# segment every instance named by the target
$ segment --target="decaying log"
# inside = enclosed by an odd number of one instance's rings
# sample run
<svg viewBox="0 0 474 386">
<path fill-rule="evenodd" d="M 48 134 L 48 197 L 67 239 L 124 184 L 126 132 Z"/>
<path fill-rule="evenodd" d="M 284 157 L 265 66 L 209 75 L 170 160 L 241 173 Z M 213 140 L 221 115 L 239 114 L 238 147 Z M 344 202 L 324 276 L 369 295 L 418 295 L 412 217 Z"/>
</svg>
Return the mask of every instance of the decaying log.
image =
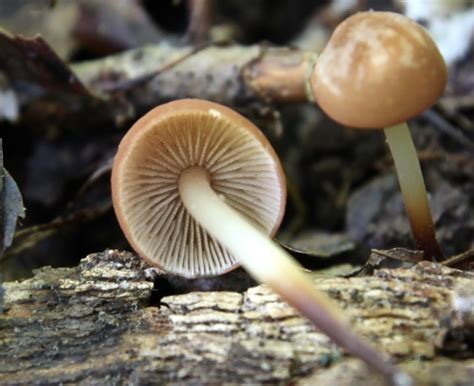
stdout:
<svg viewBox="0 0 474 386">
<path fill-rule="evenodd" d="M 156 273 L 148 268 L 133 253 L 110 251 L 90 255 L 74 268 L 42 268 L 33 278 L 17 283 L 6 283 L 5 311 L 0 317 L 0 384 L 50 383 L 111 384 L 256 384 L 341 385 L 380 385 L 382 381 L 367 369 L 361 362 L 342 353 L 322 334 L 317 331 L 267 288 L 263 286 L 252 287 L 242 292 L 194 292 L 162 298 L 160 305 L 154 298 Z M 380 269 L 372 276 L 352 278 L 315 278 L 315 285 L 345 308 L 357 332 L 372 342 L 383 352 L 394 357 L 400 365 L 421 382 L 432 385 L 471 384 L 474 374 L 472 308 L 472 294 L 465 290 L 474 286 L 474 274 L 445 267 L 439 264 L 423 261 L 410 268 Z"/>
</svg>

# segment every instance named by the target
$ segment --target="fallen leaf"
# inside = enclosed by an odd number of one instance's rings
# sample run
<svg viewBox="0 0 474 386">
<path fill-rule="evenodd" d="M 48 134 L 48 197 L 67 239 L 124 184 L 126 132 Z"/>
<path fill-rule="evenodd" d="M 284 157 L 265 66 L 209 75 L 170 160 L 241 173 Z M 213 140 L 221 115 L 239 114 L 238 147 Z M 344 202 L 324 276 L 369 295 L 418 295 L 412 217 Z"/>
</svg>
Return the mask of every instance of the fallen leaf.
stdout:
<svg viewBox="0 0 474 386">
<path fill-rule="evenodd" d="M 361 262 L 361 251 L 358 244 L 344 234 L 333 234 L 325 232 L 309 231 L 291 240 L 291 244 L 279 240 L 275 240 L 279 245 L 285 249 L 304 266 L 308 268 L 320 268 L 324 266 L 333 265 L 344 263 L 357 264 Z"/>
<path fill-rule="evenodd" d="M 18 217 L 24 218 L 25 214 L 25 210 L 23 204 L 22 197 L 17 185 L 11 176 L 3 166 L 3 153 L 2 140 L 0 137 L 0 258 L 3 254 L 4 250 L 10 246 L 15 232 Z M 3 309 L 3 292 L 2 277 L 0 273 L 0 314 Z"/>
<path fill-rule="evenodd" d="M 111 122 L 110 112 L 105 101 L 89 92 L 76 75 L 41 36 L 30 38 L 12 34 L 0 28 L 0 72 L 5 79 L 9 89 L 14 93 L 16 106 L 15 107 L 20 113 L 17 118 L 25 123 L 34 122 L 37 127 L 43 124 L 50 126 L 55 124 L 59 127 L 66 128 L 73 130 L 79 127 L 83 129 L 84 116 L 98 121 L 96 128 Z M 10 105 L 9 115 L 13 114 L 12 95 L 7 95 Z M 103 114 L 95 114 L 99 110 Z"/>
<path fill-rule="evenodd" d="M 10 246 L 12 242 L 16 227 L 17 219 L 25 217 L 25 210 L 20 190 L 14 180 L 5 168 L 3 171 L 3 188 L 2 197 L 3 203 L 2 207 L 3 211 L 3 220 L 2 229 L 3 233 L 2 242 L 2 250 L 4 250 Z"/>
<path fill-rule="evenodd" d="M 3 166 L 3 158 L 2 141 L 0 138 L 0 219 L 1 234 L 0 241 L 0 255 L 4 253 L 2 252 L 11 245 L 18 217 L 24 218 L 25 214 L 22 197 L 19 189 L 12 177 Z"/>
<path fill-rule="evenodd" d="M 423 260 L 423 251 L 414 251 L 402 248 L 394 248 L 387 250 L 381 250 L 373 249 L 368 259 L 360 270 L 356 272 L 351 276 L 363 276 L 372 275 L 374 271 L 386 268 L 410 268 L 419 262 Z"/>
</svg>

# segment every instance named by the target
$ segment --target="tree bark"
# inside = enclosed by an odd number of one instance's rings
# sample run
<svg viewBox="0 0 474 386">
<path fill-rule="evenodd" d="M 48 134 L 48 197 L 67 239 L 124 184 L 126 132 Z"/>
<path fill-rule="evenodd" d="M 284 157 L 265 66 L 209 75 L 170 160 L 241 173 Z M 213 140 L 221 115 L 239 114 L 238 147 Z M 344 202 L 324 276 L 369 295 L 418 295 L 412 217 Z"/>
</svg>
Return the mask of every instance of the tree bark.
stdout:
<svg viewBox="0 0 474 386">
<path fill-rule="evenodd" d="M 87 257 L 75 268 L 42 268 L 33 278 L 17 283 L 6 283 L 5 312 L 0 315 L 0 384 L 54 383 L 109 384 L 197 384 L 201 385 L 222 384 L 380 385 L 383 381 L 368 370 L 363 363 L 342 353 L 331 342 L 264 286 L 256 286 L 243 291 L 195 292 L 162 298 L 161 307 L 154 299 L 153 293 L 160 290 L 156 274 L 132 253 L 108 250 Z M 379 350 L 392 357 L 420 383 L 432 385 L 469 385 L 474 376 L 473 341 L 473 298 L 474 274 L 423 261 L 410 268 L 379 269 L 372 276 L 352 278 L 314 278 L 315 286 L 326 293 L 345 309 L 357 332 L 377 346 Z"/>
</svg>

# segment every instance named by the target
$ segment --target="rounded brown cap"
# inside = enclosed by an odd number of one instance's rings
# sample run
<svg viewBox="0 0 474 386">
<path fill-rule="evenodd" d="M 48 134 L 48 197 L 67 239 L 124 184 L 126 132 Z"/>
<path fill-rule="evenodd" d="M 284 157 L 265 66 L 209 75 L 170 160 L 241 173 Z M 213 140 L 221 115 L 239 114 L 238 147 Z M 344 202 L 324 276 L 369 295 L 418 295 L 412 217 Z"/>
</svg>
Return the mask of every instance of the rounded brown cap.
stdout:
<svg viewBox="0 0 474 386">
<path fill-rule="evenodd" d="M 208 171 L 212 188 L 232 207 L 267 234 L 273 235 L 281 222 L 286 202 L 286 186 L 281 164 L 270 144 L 257 127 L 244 117 L 224 106 L 203 100 L 183 99 L 156 107 L 136 122 L 122 140 L 115 158 L 112 173 L 112 193 L 114 208 L 121 227 L 127 239 L 138 254 L 167 271 L 187 277 L 207 276 L 220 274 L 238 266 L 236 259 L 198 224 L 187 211 L 181 200 L 178 188 L 178 182 L 181 172 L 189 167 L 200 166 Z"/>
<path fill-rule="evenodd" d="M 311 87 L 315 98 L 322 109 L 333 119 L 344 125 L 361 128 L 381 128 L 401 123 L 420 113 L 435 103 L 443 92 L 447 81 L 447 71 L 445 63 L 435 44 L 423 27 L 403 15 L 389 12 L 376 12 L 370 11 L 356 14 L 346 19 L 336 28 L 327 45 L 318 59 L 311 80 Z"/>
</svg>

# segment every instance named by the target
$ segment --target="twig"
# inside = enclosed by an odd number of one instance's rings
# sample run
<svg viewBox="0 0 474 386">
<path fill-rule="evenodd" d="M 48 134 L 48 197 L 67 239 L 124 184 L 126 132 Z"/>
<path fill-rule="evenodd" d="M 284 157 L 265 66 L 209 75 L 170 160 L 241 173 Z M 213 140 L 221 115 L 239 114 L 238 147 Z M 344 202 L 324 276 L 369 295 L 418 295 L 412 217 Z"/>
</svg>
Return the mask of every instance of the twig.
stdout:
<svg viewBox="0 0 474 386">
<path fill-rule="evenodd" d="M 189 42 L 196 44 L 201 44 L 207 41 L 209 36 L 209 31 L 212 23 L 213 15 L 213 0 L 188 0 L 187 3 L 189 11 L 189 19 L 190 21 L 186 33 L 186 37 Z"/>
<path fill-rule="evenodd" d="M 423 116 L 433 124 L 438 130 L 447 135 L 461 145 L 467 148 L 467 149 L 474 150 L 474 142 L 468 138 L 458 129 L 452 125 L 439 114 L 431 109 L 424 112 Z"/>
<path fill-rule="evenodd" d="M 470 259 L 474 258 L 474 249 L 472 249 L 451 257 L 446 260 L 442 261 L 441 264 L 442 264 L 449 267 L 453 267 L 457 266 L 460 262 L 463 262 L 469 259 Z"/>
<path fill-rule="evenodd" d="M 146 47 L 99 60 L 73 65 L 73 70 L 89 89 L 110 98 L 118 97 L 111 94 L 126 90 L 126 99 L 138 110 L 169 100 L 186 97 L 197 97 L 235 106 L 243 106 L 258 102 L 265 104 L 269 102 L 287 103 L 308 101 L 306 86 L 307 71 L 314 61 L 314 53 L 285 47 L 268 47 L 260 45 L 249 46 L 206 44 L 195 48 L 188 46 L 182 47 L 172 46 L 164 42 L 158 45 Z"/>
</svg>

